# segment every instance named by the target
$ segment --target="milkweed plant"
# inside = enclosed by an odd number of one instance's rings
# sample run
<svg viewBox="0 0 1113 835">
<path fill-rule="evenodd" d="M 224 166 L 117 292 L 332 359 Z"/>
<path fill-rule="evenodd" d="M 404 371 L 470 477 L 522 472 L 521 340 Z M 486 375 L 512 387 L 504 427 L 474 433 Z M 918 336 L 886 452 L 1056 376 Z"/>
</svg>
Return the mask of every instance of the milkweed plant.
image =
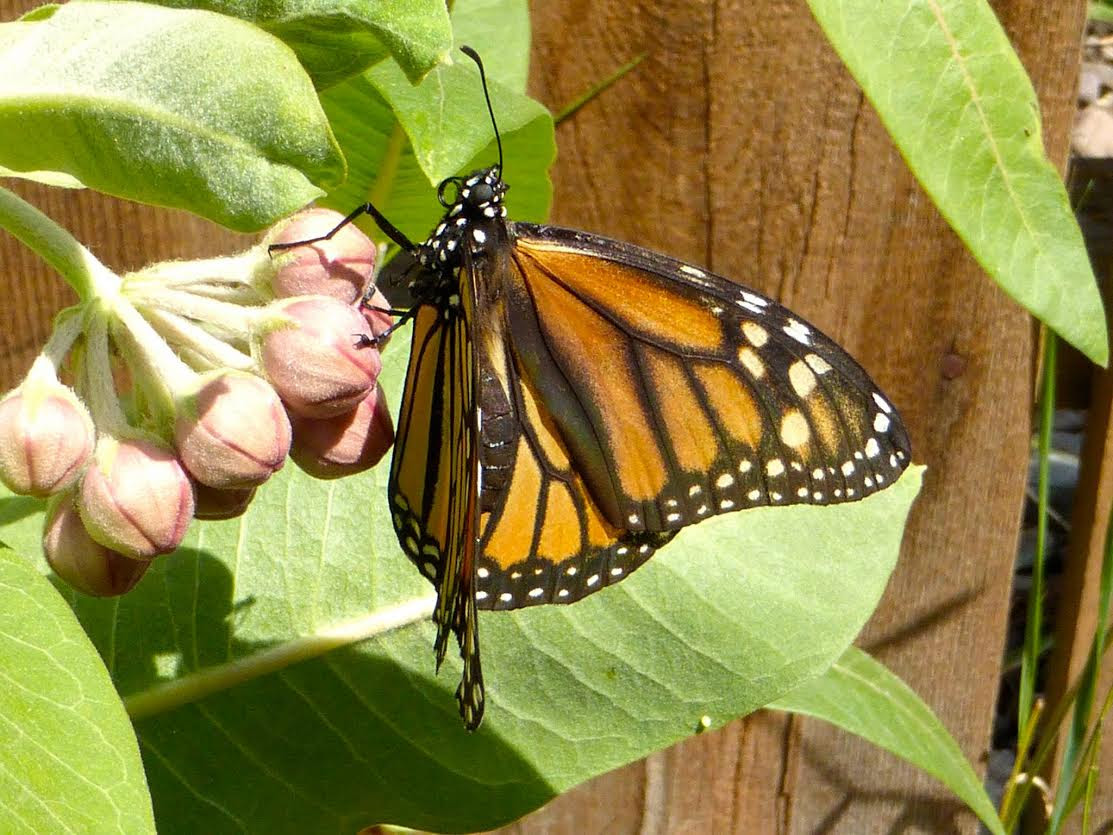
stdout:
<svg viewBox="0 0 1113 835">
<path fill-rule="evenodd" d="M 1 769 L 19 783 L 21 801 L 0 808 L 0 829 L 317 831 L 393 823 L 445 832 L 490 828 L 520 817 L 570 786 L 767 705 L 827 720 L 901 756 L 943 781 L 997 834 L 1015 825 L 1015 805 L 999 816 L 962 751 L 923 702 L 883 666 L 850 645 L 883 592 L 923 470 L 913 466 L 897 485 L 852 506 L 747 511 L 697 525 L 628 582 L 573 605 L 491 616 L 483 621 L 495 711 L 474 736 L 460 731 L 447 684 L 426 667 L 431 597 L 394 542 L 379 463 L 392 443 L 391 405 L 401 391 L 405 351 L 374 278 L 389 254 L 373 227 L 344 226 L 332 239 L 276 252 L 271 246 L 318 237 L 368 199 L 416 241 L 438 217 L 434 184 L 494 159 L 491 130 L 474 67 L 452 58 L 462 42 L 483 53 L 505 146 L 509 210 L 517 220 L 543 220 L 550 203 L 554 118 L 525 92 L 531 36 L 525 0 L 411 0 L 392 4 L 287 4 L 281 7 L 82 2 L 42 6 L 0 26 L 0 174 L 189 211 L 235 232 L 265 232 L 258 243 L 235 255 L 161 262 L 121 275 L 13 191 L 0 189 L 0 225 L 44 258 L 77 292 L 26 374 L 0 401 L 0 669 L 19 685 L 0 695 L 0 715 L 20 718 L 17 738 L 0 752 Z M 1034 92 L 990 8 L 978 0 L 950 31 L 922 0 L 889 7 L 810 0 L 817 20 L 874 105 L 915 174 L 988 273 L 1060 337 L 1103 364 L 1108 354 L 1100 301 L 1061 182 L 1039 146 Z M 636 60 L 568 106 L 569 115 L 634 68 Z M 963 123 L 972 95 L 987 106 L 976 128 Z M 961 80 L 947 72 L 958 56 L 980 55 Z M 983 174 L 958 176 L 949 163 L 960 156 Z M 980 228 L 986 211 L 1002 221 L 998 231 Z"/>
</svg>

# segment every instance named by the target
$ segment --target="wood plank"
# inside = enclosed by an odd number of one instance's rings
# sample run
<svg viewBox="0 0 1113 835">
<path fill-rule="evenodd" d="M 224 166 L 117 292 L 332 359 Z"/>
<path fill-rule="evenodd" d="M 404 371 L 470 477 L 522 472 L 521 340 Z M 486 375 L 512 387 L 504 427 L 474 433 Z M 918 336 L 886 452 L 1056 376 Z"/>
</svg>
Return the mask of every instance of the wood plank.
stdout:
<svg viewBox="0 0 1113 835">
<path fill-rule="evenodd" d="M 916 458 L 930 467 L 895 576 L 861 642 L 920 692 L 979 766 L 984 762 L 996 691 L 1028 450 L 1032 342 L 1027 316 L 988 281 L 912 179 L 867 103 L 825 43 L 803 4 L 785 2 L 641 3 L 558 1 L 535 8 L 534 91 L 555 108 L 636 54 L 649 53 L 641 68 L 560 128 L 554 219 L 687 256 L 778 295 L 848 345 L 896 400 L 911 427 Z M 974 819 L 932 780 L 879 751 L 815 722 L 761 716 L 684 743 L 662 759 L 669 776 L 659 775 L 660 755 L 587 784 L 520 823 L 514 831 L 703 831 L 774 832 L 975 831 Z M 994 5 L 1012 31 L 1044 101 L 1045 133 L 1054 158 L 1064 160 L 1083 3 L 1048 10 L 1032 0 L 1014 0 Z M 702 774 L 712 788 L 670 792 L 667 814 L 648 814 L 652 786 L 688 786 Z M 727 774 L 733 788 L 717 788 Z"/>
<path fill-rule="evenodd" d="M 1080 459 L 1079 481 L 1075 493 L 1065 567 L 1058 586 L 1053 648 L 1047 664 L 1047 716 L 1052 713 L 1072 684 L 1077 681 L 1087 661 L 1095 630 L 1101 566 L 1106 546 L 1107 529 L 1113 503 L 1113 372 L 1097 368 L 1092 372 L 1086 433 Z M 1110 247 L 1113 243 L 1113 167 L 1108 160 L 1078 160 L 1072 168 L 1072 194 L 1077 204 L 1081 199 L 1080 219 L 1100 285 L 1106 289 L 1106 307 L 1109 314 Z M 1113 830 L 1113 791 L 1098 792 L 1093 812 L 1093 831 Z M 1060 786 L 1060 759 L 1067 726 L 1058 735 L 1058 745 L 1042 772 L 1050 785 Z M 1096 698 L 1099 704 L 1113 684 L 1113 665 L 1107 657 Z M 1113 752 L 1108 745 L 1102 747 L 1101 774 L 1108 774 L 1113 767 Z M 1076 813 L 1064 831 L 1081 832 L 1081 815 Z M 1031 831 L 1039 831 L 1041 816 L 1034 813 L 1027 822 Z"/>
</svg>

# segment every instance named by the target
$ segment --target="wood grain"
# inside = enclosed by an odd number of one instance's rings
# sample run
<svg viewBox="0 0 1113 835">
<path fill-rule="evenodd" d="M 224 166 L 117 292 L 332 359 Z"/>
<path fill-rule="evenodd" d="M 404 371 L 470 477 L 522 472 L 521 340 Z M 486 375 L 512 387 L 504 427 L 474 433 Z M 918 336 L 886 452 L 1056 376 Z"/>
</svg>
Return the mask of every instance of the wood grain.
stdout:
<svg viewBox="0 0 1113 835">
<path fill-rule="evenodd" d="M 671 251 L 776 295 L 850 347 L 897 403 L 911 428 L 915 457 L 929 467 L 894 578 L 861 643 L 916 689 L 947 725 L 978 768 L 984 761 L 996 693 L 1027 458 L 1033 353 L 1029 318 L 986 278 L 913 180 L 870 107 L 828 46 L 801 2 L 634 3 L 557 0 L 535 8 L 534 91 L 556 108 L 635 55 L 648 54 L 637 70 L 558 129 L 555 220 Z M 764 715 L 726 727 L 582 786 L 506 831 L 523 832 L 974 832 L 974 818 L 934 781 L 890 756 L 818 722 Z M 1043 106 L 1051 159 L 1064 161 L 1084 3 L 1048 8 L 1030 0 L 995 3 L 1035 81 Z"/>
<path fill-rule="evenodd" d="M 873 112 L 822 37 L 803 3 L 784 0 L 552 0 L 534 5 L 533 92 L 555 110 L 639 53 L 648 57 L 636 70 L 558 129 L 555 221 L 623 238 L 701 263 L 779 297 L 837 338 L 858 356 L 900 408 L 910 426 L 916 459 L 929 467 L 896 573 L 861 643 L 922 694 L 977 764 L 984 758 L 997 683 L 1028 447 L 1032 341 L 1028 318 L 986 279 L 908 173 Z M 764 713 L 691 740 L 585 784 L 504 832 L 712 832 L 769 833 L 974 832 L 974 820 L 937 784 L 894 758 L 816 722 Z M 120 270 L 163 258 L 214 254 L 237 247 L 241 239 L 184 213 L 156 210 L 98 195 L 22 184 L 16 190 L 77 234 L 107 264 Z M 1035 0 L 1000 0 L 994 4 L 1034 78 L 1044 110 L 1046 139 L 1052 159 L 1064 160 L 1084 0 L 1048 5 Z M 4 302 L 0 306 L 0 390 L 15 383 L 45 339 L 53 313 L 73 300 L 68 288 L 20 244 L 0 234 Z M 4 20 L 34 5 L 22 0 L 0 0 Z"/>
<path fill-rule="evenodd" d="M 1085 438 L 1080 457 L 1079 482 L 1075 491 L 1065 565 L 1058 586 L 1053 646 L 1047 666 L 1046 690 L 1048 715 L 1052 714 L 1078 680 L 1086 664 L 1095 632 L 1101 567 L 1107 544 L 1107 528 L 1113 508 L 1113 372 L 1105 368 L 1092 371 Z M 1113 269 L 1113 164 L 1107 159 L 1076 160 L 1072 166 L 1071 191 L 1075 204 L 1080 206 L 1079 217 L 1099 283 L 1104 288 L 1107 316 L 1111 313 L 1109 283 Z M 1113 831 L 1113 790 L 1097 793 L 1092 819 L 1094 832 Z M 1058 735 L 1058 744 L 1042 771 L 1050 785 L 1061 786 L 1060 759 L 1066 732 L 1065 726 Z M 1100 703 L 1113 686 L 1113 665 L 1107 655 L 1095 699 Z M 1113 751 L 1103 745 L 1099 772 L 1107 776 L 1113 768 Z M 1080 814 L 1073 815 L 1064 831 L 1081 832 Z M 1040 831 L 1041 817 L 1033 812 L 1027 822 L 1030 831 Z"/>
</svg>

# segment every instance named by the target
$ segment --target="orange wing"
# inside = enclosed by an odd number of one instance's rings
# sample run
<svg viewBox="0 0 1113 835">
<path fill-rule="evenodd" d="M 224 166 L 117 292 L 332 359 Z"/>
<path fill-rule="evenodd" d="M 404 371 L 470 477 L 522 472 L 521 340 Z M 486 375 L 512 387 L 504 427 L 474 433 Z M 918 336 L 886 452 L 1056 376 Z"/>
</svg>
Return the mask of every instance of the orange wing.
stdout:
<svg viewBox="0 0 1113 835">
<path fill-rule="evenodd" d="M 625 577 L 682 527 L 722 512 L 770 504 L 833 503 L 858 499 L 894 481 L 908 462 L 908 438 L 892 407 L 856 362 L 832 341 L 775 302 L 703 270 L 633 246 L 574 231 L 514 223 L 513 259 L 489 275 L 505 308 L 496 339 L 480 351 L 480 453 L 484 489 L 476 588 L 480 608 L 511 608 L 538 603 L 572 601 Z"/>
<path fill-rule="evenodd" d="M 438 631 L 435 648 L 438 668 L 443 660 L 451 632 L 457 635 L 465 670 L 456 696 L 467 727 L 474 730 L 482 718 L 484 699 L 474 587 L 477 508 L 477 409 L 475 389 L 475 356 L 464 311 L 450 316 L 432 306 L 421 307 L 414 320 L 413 339 L 392 463 L 389 491 L 393 523 L 404 551 L 439 591 L 434 618 Z"/>
</svg>

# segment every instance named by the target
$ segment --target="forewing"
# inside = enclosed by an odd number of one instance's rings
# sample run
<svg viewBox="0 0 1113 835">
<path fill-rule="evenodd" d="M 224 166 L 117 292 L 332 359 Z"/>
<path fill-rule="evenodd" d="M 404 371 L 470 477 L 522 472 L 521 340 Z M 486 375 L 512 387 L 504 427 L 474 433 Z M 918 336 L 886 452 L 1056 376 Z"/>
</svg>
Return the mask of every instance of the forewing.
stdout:
<svg viewBox="0 0 1113 835">
<path fill-rule="evenodd" d="M 828 504 L 859 499 L 893 482 L 909 461 L 908 437 L 893 407 L 863 370 L 842 348 L 790 311 L 759 294 L 693 266 L 633 246 L 570 230 L 514 223 L 514 270 L 507 271 L 508 328 L 519 373 L 565 448 L 573 470 L 582 477 L 586 493 L 613 529 L 629 533 L 672 531 L 715 514 L 755 506 L 797 503 Z"/>
</svg>

